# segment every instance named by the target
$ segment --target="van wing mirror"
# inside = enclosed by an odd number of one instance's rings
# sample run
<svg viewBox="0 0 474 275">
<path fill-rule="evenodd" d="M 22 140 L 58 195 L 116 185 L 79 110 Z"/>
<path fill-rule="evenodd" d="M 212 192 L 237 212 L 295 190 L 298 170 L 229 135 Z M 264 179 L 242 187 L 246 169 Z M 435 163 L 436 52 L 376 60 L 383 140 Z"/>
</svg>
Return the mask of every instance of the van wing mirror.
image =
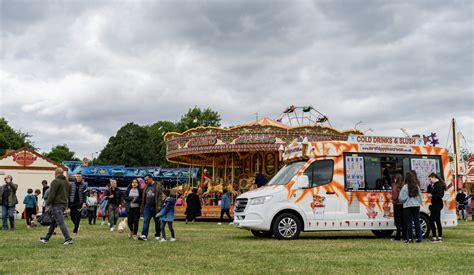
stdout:
<svg viewBox="0 0 474 275">
<path fill-rule="evenodd" d="M 296 183 L 297 188 L 300 189 L 308 188 L 309 186 L 309 178 L 308 176 L 303 174 L 304 175 L 299 176 Z"/>
</svg>

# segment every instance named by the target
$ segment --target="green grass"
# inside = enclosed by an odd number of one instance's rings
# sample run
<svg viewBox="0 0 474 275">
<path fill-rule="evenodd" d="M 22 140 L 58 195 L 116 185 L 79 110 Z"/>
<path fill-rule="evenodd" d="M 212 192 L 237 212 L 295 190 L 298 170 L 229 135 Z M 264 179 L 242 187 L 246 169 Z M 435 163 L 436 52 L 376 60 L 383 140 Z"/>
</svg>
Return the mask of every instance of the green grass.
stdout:
<svg viewBox="0 0 474 275">
<path fill-rule="evenodd" d="M 376 239 L 370 231 L 350 232 L 331 232 L 303 233 L 297 241 L 281 241 L 274 239 L 259 239 L 252 236 L 248 231 L 235 229 L 227 224 L 219 226 L 215 223 L 207 222 L 186 225 L 182 222 L 174 222 L 178 241 L 173 243 L 144 242 L 129 240 L 126 233 L 109 232 L 106 226 L 88 226 L 84 219 L 78 236 L 73 236 L 75 244 L 68 246 L 62 245 L 63 239 L 60 233 L 52 238 L 48 244 L 39 243 L 39 239 L 46 231 L 45 226 L 27 230 L 22 223 L 16 231 L 0 232 L 0 273 L 135 273 L 193 273 L 197 274 L 218 273 L 236 274 L 245 273 L 259 274 L 296 272 L 308 274 L 323 273 L 394 273 L 466 273 L 473 273 L 474 249 L 474 222 L 461 222 L 457 228 L 445 228 L 443 243 L 433 244 L 426 241 L 420 244 L 407 245 L 385 239 Z"/>
</svg>

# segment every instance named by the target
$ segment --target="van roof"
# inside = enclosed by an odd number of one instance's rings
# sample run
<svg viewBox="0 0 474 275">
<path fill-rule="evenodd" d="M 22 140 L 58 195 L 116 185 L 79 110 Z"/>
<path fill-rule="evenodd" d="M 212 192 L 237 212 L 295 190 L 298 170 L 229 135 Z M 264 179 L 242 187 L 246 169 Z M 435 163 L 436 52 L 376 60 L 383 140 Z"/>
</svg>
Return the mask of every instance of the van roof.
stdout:
<svg viewBox="0 0 474 275">
<path fill-rule="evenodd" d="M 346 152 L 374 153 L 391 154 L 431 155 L 447 155 L 447 149 L 439 147 L 426 146 L 421 138 L 397 137 L 364 136 L 356 135 L 350 135 L 347 141 L 331 141 L 309 142 L 305 139 L 299 142 L 295 142 L 287 146 L 283 152 L 283 161 L 290 161 L 296 159 L 306 159 L 315 157 L 332 156 L 339 156 Z"/>
</svg>

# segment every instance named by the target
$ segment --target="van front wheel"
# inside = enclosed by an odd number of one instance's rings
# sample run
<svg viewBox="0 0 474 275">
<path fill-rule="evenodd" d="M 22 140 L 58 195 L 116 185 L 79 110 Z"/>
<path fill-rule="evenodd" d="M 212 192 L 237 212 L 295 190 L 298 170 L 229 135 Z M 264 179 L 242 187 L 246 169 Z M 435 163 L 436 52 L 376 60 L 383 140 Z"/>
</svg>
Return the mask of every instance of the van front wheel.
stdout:
<svg viewBox="0 0 474 275">
<path fill-rule="evenodd" d="M 296 239 L 299 235 L 301 231 L 301 224 L 297 216 L 291 213 L 282 213 L 275 219 L 272 227 L 273 235 L 278 239 L 282 239 L 287 240 Z"/>
<path fill-rule="evenodd" d="M 255 237 L 264 238 L 269 238 L 274 234 L 270 231 L 263 231 L 255 230 L 251 230 L 251 232 Z"/>
</svg>

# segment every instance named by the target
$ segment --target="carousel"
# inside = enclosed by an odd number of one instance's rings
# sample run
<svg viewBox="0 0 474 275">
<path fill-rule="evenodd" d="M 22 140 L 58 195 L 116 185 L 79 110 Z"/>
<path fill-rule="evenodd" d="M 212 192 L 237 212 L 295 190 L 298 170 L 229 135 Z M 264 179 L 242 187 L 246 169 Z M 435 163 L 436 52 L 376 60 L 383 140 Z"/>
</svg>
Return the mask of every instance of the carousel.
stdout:
<svg viewBox="0 0 474 275">
<path fill-rule="evenodd" d="M 352 130 L 340 131 L 332 128 L 327 116 L 323 115 L 312 107 L 298 107 L 290 106 L 276 119 L 264 117 L 243 125 L 227 128 L 205 127 L 194 128 L 181 133 L 172 132 L 168 133 L 164 137 L 167 149 L 167 161 L 191 168 L 198 168 L 202 171 L 200 179 L 177 187 L 179 194 L 185 198 L 192 188 L 197 188 L 202 201 L 202 218 L 218 218 L 220 213 L 220 197 L 224 189 L 228 191 L 233 199 L 242 193 L 256 188 L 255 178 L 270 180 L 283 165 L 279 155 L 286 145 L 305 138 L 311 142 L 319 141 L 346 140 L 350 134 L 364 134 L 358 130 Z M 176 207 L 176 218 L 183 218 L 185 205 Z"/>
</svg>

